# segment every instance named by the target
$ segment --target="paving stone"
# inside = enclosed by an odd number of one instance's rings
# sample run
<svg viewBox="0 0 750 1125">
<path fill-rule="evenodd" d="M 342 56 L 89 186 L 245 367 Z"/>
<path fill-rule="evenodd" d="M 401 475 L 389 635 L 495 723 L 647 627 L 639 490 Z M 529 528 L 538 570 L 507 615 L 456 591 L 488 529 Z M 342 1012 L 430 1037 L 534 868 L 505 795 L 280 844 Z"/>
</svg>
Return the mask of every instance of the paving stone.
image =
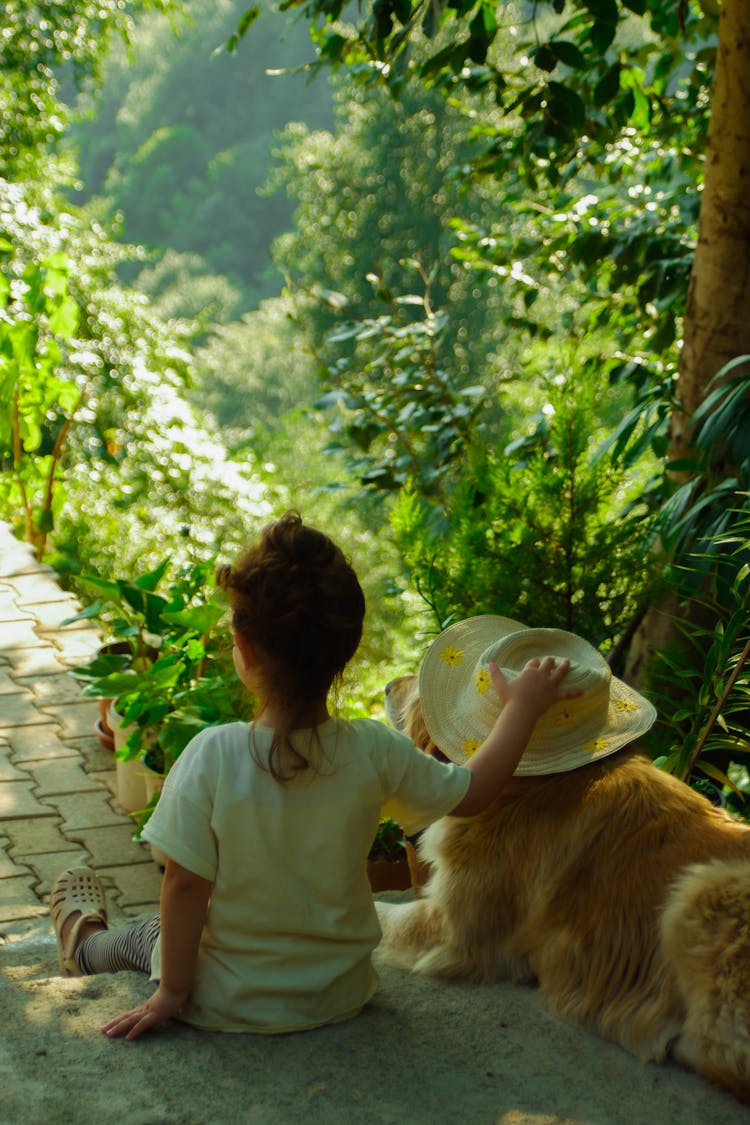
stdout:
<svg viewBox="0 0 750 1125">
<path fill-rule="evenodd" d="M 136 907 L 142 912 L 149 909 L 158 910 L 162 878 L 161 872 L 153 862 L 99 869 L 97 874 L 108 876 L 118 890 L 117 901 L 121 909 Z"/>
<path fill-rule="evenodd" d="M 31 615 L 18 611 L 22 608 L 18 606 L 16 591 L 4 582 L 0 582 L 0 621 L 4 621 L 11 620 L 18 616 L 26 617 Z"/>
<path fill-rule="evenodd" d="M 16 679 L 12 676 L 11 671 L 7 664 L 0 668 L 0 694 L 16 693 L 20 690 L 28 690 L 28 685 L 21 683 L 19 684 Z"/>
<path fill-rule="evenodd" d="M 0 836 L 0 879 L 19 875 L 20 874 L 30 874 L 32 870 L 21 862 L 17 862 L 10 857 L 8 850 L 10 843 L 8 836 Z"/>
<path fill-rule="evenodd" d="M 4 822 L 12 820 L 46 815 L 49 810 L 34 796 L 32 781 L 4 781 L 0 787 L 0 819 Z"/>
<path fill-rule="evenodd" d="M 150 849 L 143 844 L 136 842 L 132 839 L 135 828 L 134 823 L 123 823 L 109 827 L 84 829 L 68 833 L 70 840 L 81 844 L 91 856 L 91 866 L 107 868 L 125 865 L 152 862 Z"/>
<path fill-rule="evenodd" d="M 51 795 L 76 793 L 90 790 L 102 792 L 102 785 L 84 771 L 80 760 L 74 757 L 55 759 L 48 759 L 36 762 L 29 761 L 24 764 L 24 768 L 32 777 L 35 782 L 35 794 L 38 799 L 43 799 Z"/>
<path fill-rule="evenodd" d="M 80 846 L 65 838 L 61 829 L 61 818 L 50 810 L 49 815 L 43 817 L 14 820 L 3 824 L 3 828 L 9 839 L 8 853 L 14 861 L 20 856 L 27 857 L 38 854 L 51 853 L 63 853 L 76 850 Z"/>
<path fill-rule="evenodd" d="M 16 575 L 44 573 L 53 575 L 54 571 L 48 565 L 39 563 L 35 557 L 31 545 L 16 538 L 10 530 L 7 524 L 3 524 L 0 533 L 0 564 L 4 577 L 8 578 Z"/>
<path fill-rule="evenodd" d="M 10 760 L 10 746 L 6 743 L 0 743 L 0 784 L 7 781 L 29 781 L 30 777 L 28 773 L 18 769 Z"/>
<path fill-rule="evenodd" d="M 46 716 L 39 712 L 37 718 L 38 724 L 6 730 L 3 734 L 3 740 L 9 743 L 11 750 L 11 757 L 16 765 L 21 765 L 28 760 L 38 761 L 42 759 L 72 757 L 76 756 L 75 750 L 61 740 L 59 727 L 53 723 L 50 716 Z"/>
<path fill-rule="evenodd" d="M 38 647 L 44 646 L 47 642 L 35 633 L 36 620 L 29 616 L 22 618 L 17 617 L 0 623 L 0 644 L 4 649 Z"/>
<path fill-rule="evenodd" d="M 29 692 L 18 692 L 13 694 L 5 694 L 0 697 L 0 729 L 15 728 L 21 726 L 39 723 L 39 713 L 36 708 L 33 694 Z"/>
<path fill-rule="evenodd" d="M 38 898 L 43 902 L 47 902 L 52 883 L 65 868 L 73 866 L 91 866 L 91 857 L 85 849 L 79 847 L 77 850 L 63 853 L 54 852 L 19 858 L 27 864 L 37 879 L 35 890 Z"/>
<path fill-rule="evenodd" d="M 5 878 L 17 876 L 23 874 L 31 874 L 31 868 L 25 865 L 23 862 L 11 859 L 9 855 L 6 851 L 0 851 L 0 880 Z"/>
<path fill-rule="evenodd" d="M 91 734 L 95 723 L 99 716 L 98 700 L 80 697 L 74 701 L 67 703 L 40 705 L 40 714 L 49 716 L 61 727 L 61 739 L 72 738 L 79 738 Z M 0 700 L 0 710 L 2 707 L 2 700 Z"/>
<path fill-rule="evenodd" d="M 36 875 L 32 874 L 20 874 L 14 877 L 4 879 L 0 881 L 0 922 L 10 919 L 38 916 L 46 912 L 46 907 L 42 904 L 34 889 L 36 881 Z"/>
<path fill-rule="evenodd" d="M 17 676 L 14 681 L 20 688 L 30 691 L 38 704 L 45 707 L 62 703 L 76 702 L 81 699 L 82 685 L 71 673 L 60 666 L 58 673 L 40 677 L 31 676 L 27 677 Z"/>
<path fill-rule="evenodd" d="M 67 746 L 81 755 L 87 772 L 97 774 L 103 774 L 111 771 L 114 776 L 114 760 L 113 751 L 103 747 L 97 737 L 90 736 L 83 738 L 65 740 Z"/>
<path fill-rule="evenodd" d="M 4 932 L 10 932 L 14 925 L 17 929 L 23 920 L 48 919 L 48 907 L 40 903 L 36 906 L 20 903 L 4 906 L 0 903 L 0 923 Z"/>
<path fill-rule="evenodd" d="M 99 633 L 89 628 L 77 630 L 46 631 L 43 636 L 58 648 L 61 661 L 67 666 L 72 667 L 90 662 L 97 653 L 101 647 L 101 637 Z"/>
<path fill-rule="evenodd" d="M 72 594 L 62 589 L 52 568 L 37 563 L 29 546 L 15 539 L 7 524 L 0 522 L 0 817 L 4 818 L 0 841 L 0 924 L 4 932 L 24 932 L 36 926 L 49 930 L 47 899 L 51 883 L 62 868 L 84 862 L 94 865 L 111 893 L 111 917 L 116 923 L 157 909 L 162 877 L 148 847 L 133 842 L 134 823 L 114 806 L 116 777 L 112 753 L 102 747 L 93 733 L 99 703 L 82 696 L 80 683 L 69 673 L 71 668 L 88 663 L 101 647 L 101 635 L 87 620 L 65 626 L 61 623 L 78 612 L 81 605 Z"/>
<path fill-rule="evenodd" d="M 45 912 L 45 915 L 24 919 L 6 919 L 3 923 L 0 932 L 0 942 L 17 940 L 26 937 L 36 940 L 51 936 L 51 924 L 48 916 Z"/>
<path fill-rule="evenodd" d="M 121 812 L 118 800 L 118 787 L 117 772 L 114 766 L 112 769 L 101 771 L 96 771 L 93 776 L 100 780 L 109 791 L 113 800 L 116 811 Z M 122 810 L 121 815 L 128 816 Z"/>
<path fill-rule="evenodd" d="M 17 597 L 11 589 L 7 587 L 0 599 L 0 639 L 5 639 L 7 626 L 8 631 L 7 635 L 10 636 L 10 626 L 14 623 L 27 623 L 33 626 L 38 622 L 32 608 L 26 607 L 19 607 L 17 603 Z"/>
<path fill-rule="evenodd" d="M 102 790 L 98 791 L 67 795 L 49 796 L 45 802 L 63 816 L 62 833 L 67 836 L 82 829 L 93 827 L 103 827 L 108 825 L 122 823 L 122 815 L 114 812 L 109 802 L 109 794 Z"/>
<path fill-rule="evenodd" d="M 4 646 L 2 651 L 3 663 L 9 667 L 11 675 L 26 676 L 32 675 L 41 676 L 58 673 L 68 667 L 60 658 L 61 654 L 50 646 L 46 645 L 38 648 L 28 648 Z"/>
<path fill-rule="evenodd" d="M 19 606 L 41 603 L 58 602 L 67 602 L 77 607 L 71 611 L 76 613 L 80 607 L 71 593 L 62 589 L 54 574 L 48 571 L 43 571 L 34 573 L 16 575 L 4 579 L 2 585 L 7 585 L 14 593 Z"/>
<path fill-rule="evenodd" d="M 32 613 L 39 623 L 39 634 L 43 636 L 50 632 L 56 632 L 61 635 L 57 638 L 62 640 L 62 633 L 66 634 L 84 630 L 91 632 L 91 622 L 84 619 L 64 625 L 62 624 L 78 613 L 82 607 L 78 602 L 69 597 L 66 601 L 37 602 L 19 607 L 26 611 Z M 96 641 L 101 644 L 98 632 Z"/>
</svg>

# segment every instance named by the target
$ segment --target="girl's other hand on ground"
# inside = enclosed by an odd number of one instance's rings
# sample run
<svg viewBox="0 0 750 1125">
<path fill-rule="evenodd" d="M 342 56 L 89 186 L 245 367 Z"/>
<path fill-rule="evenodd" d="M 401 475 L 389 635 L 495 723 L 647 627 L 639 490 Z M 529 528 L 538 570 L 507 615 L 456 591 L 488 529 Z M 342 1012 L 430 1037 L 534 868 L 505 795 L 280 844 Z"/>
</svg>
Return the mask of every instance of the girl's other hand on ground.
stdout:
<svg viewBox="0 0 750 1125">
<path fill-rule="evenodd" d="M 119 1015 L 101 1027 L 102 1032 L 110 1038 L 123 1037 L 130 1042 L 144 1033 L 163 1025 L 178 1014 L 187 1000 L 187 993 L 170 993 L 160 985 L 156 992 L 145 1004 Z"/>
</svg>

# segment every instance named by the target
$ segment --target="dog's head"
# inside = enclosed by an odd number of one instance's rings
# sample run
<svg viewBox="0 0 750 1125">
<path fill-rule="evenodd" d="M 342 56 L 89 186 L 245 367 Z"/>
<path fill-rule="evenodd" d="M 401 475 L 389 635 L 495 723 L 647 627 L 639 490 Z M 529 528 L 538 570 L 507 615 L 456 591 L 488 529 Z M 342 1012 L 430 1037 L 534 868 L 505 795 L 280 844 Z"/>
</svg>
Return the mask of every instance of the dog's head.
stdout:
<svg viewBox="0 0 750 1125">
<path fill-rule="evenodd" d="M 390 681 L 385 688 L 385 707 L 387 716 L 394 727 L 407 735 L 416 746 L 426 753 L 442 761 L 448 761 L 447 757 L 440 751 L 430 736 L 425 723 L 419 697 L 417 675 L 406 675 Z"/>
</svg>

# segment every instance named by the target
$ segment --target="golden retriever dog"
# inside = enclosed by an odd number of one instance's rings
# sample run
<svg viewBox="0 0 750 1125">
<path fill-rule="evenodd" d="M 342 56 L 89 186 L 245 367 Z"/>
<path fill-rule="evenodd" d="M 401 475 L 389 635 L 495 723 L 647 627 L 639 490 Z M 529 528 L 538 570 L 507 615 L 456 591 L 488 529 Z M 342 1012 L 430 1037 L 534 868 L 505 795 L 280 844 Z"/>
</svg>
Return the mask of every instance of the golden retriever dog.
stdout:
<svg viewBox="0 0 750 1125">
<path fill-rule="evenodd" d="M 537 984 L 546 1007 L 567 1023 L 592 1030 L 647 1060 L 673 1059 L 732 1091 L 741 1101 L 750 1102 L 750 830 L 679 781 L 660 771 L 631 745 L 595 763 L 554 775 L 513 778 L 487 811 L 475 818 L 443 818 L 424 832 L 418 849 L 432 871 L 419 899 L 409 904 L 377 903 L 386 957 L 415 971 L 484 982 L 504 979 Z M 427 753 L 436 753 L 422 719 L 416 677 L 410 675 L 388 684 L 387 705 L 391 720 Z"/>
</svg>

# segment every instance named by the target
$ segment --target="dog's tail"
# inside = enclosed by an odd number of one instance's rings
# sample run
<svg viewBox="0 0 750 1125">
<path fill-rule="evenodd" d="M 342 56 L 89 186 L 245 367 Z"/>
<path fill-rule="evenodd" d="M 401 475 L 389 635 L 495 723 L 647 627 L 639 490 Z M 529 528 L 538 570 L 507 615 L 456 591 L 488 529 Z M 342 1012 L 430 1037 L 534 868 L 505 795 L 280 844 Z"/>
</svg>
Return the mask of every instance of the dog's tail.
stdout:
<svg viewBox="0 0 750 1125">
<path fill-rule="evenodd" d="M 684 1029 L 671 1051 L 677 1060 L 694 1068 L 705 1077 L 729 1089 L 741 1101 L 750 1104 L 750 860 L 715 860 L 686 868 L 673 887 L 662 921 L 662 939 L 665 956 L 674 969 L 685 1006 Z"/>
</svg>

